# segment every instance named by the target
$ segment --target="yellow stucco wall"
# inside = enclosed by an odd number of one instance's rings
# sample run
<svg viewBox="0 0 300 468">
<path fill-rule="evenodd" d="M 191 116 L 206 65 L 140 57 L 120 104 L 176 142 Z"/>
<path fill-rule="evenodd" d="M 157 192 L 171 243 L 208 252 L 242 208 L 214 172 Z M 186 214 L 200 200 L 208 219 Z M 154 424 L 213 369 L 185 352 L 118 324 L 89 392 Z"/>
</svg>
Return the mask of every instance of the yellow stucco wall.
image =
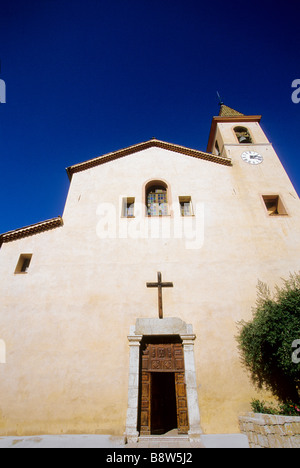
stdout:
<svg viewBox="0 0 300 468">
<path fill-rule="evenodd" d="M 257 144 L 255 148 L 264 156 L 264 163 L 255 167 L 246 164 L 239 156 L 244 148 L 237 144 L 230 123 L 219 124 L 217 136 L 224 155 L 232 158 L 232 167 L 197 159 L 160 148 L 150 148 L 114 161 L 74 174 L 63 215 L 63 227 L 2 245 L 0 253 L 0 337 L 6 344 L 6 364 L 0 364 L 0 434 L 67 433 L 92 433 L 123 434 L 126 421 L 129 355 L 127 335 L 137 318 L 157 317 L 157 291 L 146 288 L 146 281 L 156 281 L 157 271 L 161 271 L 165 281 L 173 281 L 174 287 L 163 291 L 165 317 L 177 317 L 192 325 L 196 335 L 195 354 L 201 425 L 204 433 L 238 432 L 238 414 L 249 409 L 249 402 L 256 393 L 240 363 L 236 342 L 237 322 L 251 317 L 251 307 L 255 304 L 257 279 L 265 281 L 272 287 L 291 272 L 299 270 L 300 237 L 300 202 L 274 151 L 257 122 L 248 125 Z M 147 219 L 141 209 L 132 220 L 121 217 L 121 197 L 135 197 L 137 209 L 143 202 L 143 188 L 148 180 L 159 179 L 167 182 L 172 205 L 169 218 Z M 261 198 L 263 194 L 279 194 L 283 200 L 289 216 L 269 218 Z M 191 196 L 195 217 L 187 219 L 180 218 L 178 196 Z M 21 253 L 33 253 L 28 274 L 14 275 L 15 268 Z M 157 238 L 145 235 L 145 223 L 167 231 Z"/>
</svg>

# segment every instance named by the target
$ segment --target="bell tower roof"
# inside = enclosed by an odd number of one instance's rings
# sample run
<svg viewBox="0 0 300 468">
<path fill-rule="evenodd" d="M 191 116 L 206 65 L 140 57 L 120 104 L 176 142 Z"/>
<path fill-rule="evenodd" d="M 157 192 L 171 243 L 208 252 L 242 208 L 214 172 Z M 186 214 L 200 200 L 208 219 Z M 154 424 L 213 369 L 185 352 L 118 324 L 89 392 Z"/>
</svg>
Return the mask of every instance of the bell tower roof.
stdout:
<svg viewBox="0 0 300 468">
<path fill-rule="evenodd" d="M 222 117 L 229 117 L 242 116 L 245 115 L 228 106 L 222 103 L 221 103 L 220 107 L 219 116 Z"/>
<path fill-rule="evenodd" d="M 218 116 L 213 117 L 209 136 L 207 148 L 206 152 L 211 153 L 213 149 L 213 146 L 215 138 L 217 126 L 219 123 L 226 122 L 238 123 L 247 122 L 260 122 L 261 118 L 261 115 L 245 115 L 226 105 L 222 102 L 220 102 L 220 110 Z"/>
</svg>

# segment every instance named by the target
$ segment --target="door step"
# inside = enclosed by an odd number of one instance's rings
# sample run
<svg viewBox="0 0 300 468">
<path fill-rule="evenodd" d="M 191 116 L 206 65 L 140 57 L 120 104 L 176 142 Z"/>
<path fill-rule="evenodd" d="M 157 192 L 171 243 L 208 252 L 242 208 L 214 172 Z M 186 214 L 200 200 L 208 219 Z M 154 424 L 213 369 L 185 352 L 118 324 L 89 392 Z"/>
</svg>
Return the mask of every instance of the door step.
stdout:
<svg viewBox="0 0 300 468">
<path fill-rule="evenodd" d="M 194 441 L 190 441 L 189 436 L 180 434 L 181 435 L 173 434 L 164 434 L 162 435 L 143 435 L 138 437 L 138 441 L 134 444 L 128 445 L 128 448 L 132 447 L 139 448 L 185 448 L 205 448 L 201 440 Z"/>
<path fill-rule="evenodd" d="M 171 436 L 165 435 L 149 435 L 143 436 L 143 435 L 138 437 L 139 441 L 144 442 L 148 441 L 151 442 L 170 442 L 189 441 L 189 439 L 188 435 L 169 435 Z"/>
<path fill-rule="evenodd" d="M 164 434 L 158 435 L 140 435 L 139 437 L 139 441 L 147 443 L 148 442 L 152 444 L 153 443 L 166 443 L 175 444 L 181 442 L 185 442 L 189 443 L 189 438 L 188 434 L 178 434 L 178 429 L 174 429 Z"/>
</svg>

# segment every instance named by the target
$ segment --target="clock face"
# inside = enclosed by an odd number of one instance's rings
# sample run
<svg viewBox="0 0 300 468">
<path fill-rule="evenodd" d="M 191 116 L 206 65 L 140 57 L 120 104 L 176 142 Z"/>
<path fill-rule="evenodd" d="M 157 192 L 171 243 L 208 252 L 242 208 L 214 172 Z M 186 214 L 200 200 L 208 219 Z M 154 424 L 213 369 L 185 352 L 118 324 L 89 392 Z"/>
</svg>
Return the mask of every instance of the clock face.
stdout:
<svg viewBox="0 0 300 468">
<path fill-rule="evenodd" d="M 246 151 L 242 153 L 241 158 L 246 162 L 250 164 L 256 165 L 261 163 L 263 162 L 263 158 L 259 153 L 252 151 Z"/>
</svg>

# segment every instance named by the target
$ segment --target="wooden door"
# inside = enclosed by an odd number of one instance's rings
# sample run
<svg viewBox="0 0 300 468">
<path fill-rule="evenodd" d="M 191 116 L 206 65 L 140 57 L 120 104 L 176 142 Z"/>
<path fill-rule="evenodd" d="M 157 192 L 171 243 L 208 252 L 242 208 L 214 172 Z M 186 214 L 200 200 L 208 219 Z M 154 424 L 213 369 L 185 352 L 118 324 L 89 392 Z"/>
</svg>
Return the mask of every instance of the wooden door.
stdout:
<svg viewBox="0 0 300 468">
<path fill-rule="evenodd" d="M 177 421 L 178 433 L 183 434 L 187 433 L 189 428 L 186 390 L 185 379 L 184 366 L 183 349 L 181 344 L 148 344 L 143 352 L 142 359 L 141 387 L 140 412 L 140 435 L 151 435 L 151 416 L 152 374 L 156 372 L 170 372 L 174 375 L 175 383 Z M 156 386 L 155 391 L 158 391 Z"/>
<path fill-rule="evenodd" d="M 186 393 L 185 374 L 177 372 L 176 371 L 175 376 L 176 400 L 177 414 L 178 434 L 187 434 L 189 427 L 188 418 L 187 397 Z"/>
<path fill-rule="evenodd" d="M 140 435 L 151 435 L 151 373 L 142 371 L 141 380 L 141 397 L 140 430 Z"/>
</svg>

